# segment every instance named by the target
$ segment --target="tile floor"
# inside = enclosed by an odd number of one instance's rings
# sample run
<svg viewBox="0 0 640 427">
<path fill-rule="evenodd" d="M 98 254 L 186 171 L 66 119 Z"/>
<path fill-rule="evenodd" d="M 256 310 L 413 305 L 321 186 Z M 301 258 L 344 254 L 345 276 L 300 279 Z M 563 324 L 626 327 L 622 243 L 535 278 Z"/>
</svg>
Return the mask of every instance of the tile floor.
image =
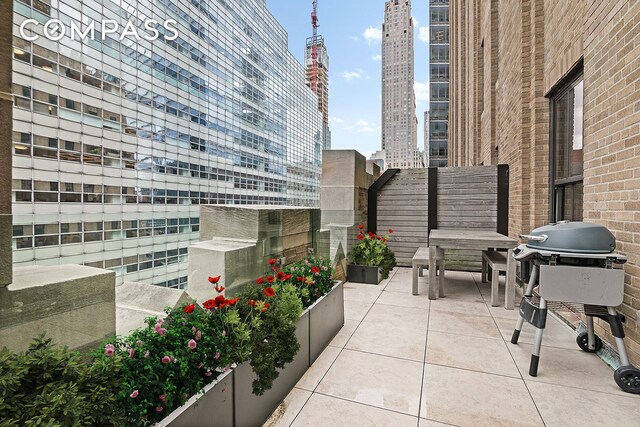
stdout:
<svg viewBox="0 0 640 427">
<path fill-rule="evenodd" d="M 549 318 L 545 329 L 538 378 L 528 376 L 528 366 L 533 340 L 533 327 L 525 323 L 518 346 L 509 342 L 518 313 L 489 305 L 490 285 L 480 283 L 480 274 L 447 271 L 446 298 L 429 302 L 426 293 L 426 278 L 420 278 L 420 296 L 411 296 L 411 269 L 399 268 L 378 286 L 346 283 L 345 288 L 345 324 L 343 328 L 286 399 L 280 411 L 265 426 L 273 427 L 330 426 L 407 426 L 420 427 L 446 425 L 477 426 L 599 426 L 606 425 L 625 426 L 640 425 L 640 395 L 629 395 L 619 390 L 613 379 L 613 371 L 596 356 L 580 351 L 575 343 L 575 332 L 555 318 Z"/>
</svg>

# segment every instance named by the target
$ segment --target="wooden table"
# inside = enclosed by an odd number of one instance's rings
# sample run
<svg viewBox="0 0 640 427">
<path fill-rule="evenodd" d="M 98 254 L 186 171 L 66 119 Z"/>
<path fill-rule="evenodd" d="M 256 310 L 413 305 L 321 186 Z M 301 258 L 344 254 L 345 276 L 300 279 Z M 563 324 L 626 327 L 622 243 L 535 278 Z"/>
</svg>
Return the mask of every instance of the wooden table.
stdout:
<svg viewBox="0 0 640 427">
<path fill-rule="evenodd" d="M 492 249 L 508 249 L 507 262 L 507 267 L 505 291 L 505 308 L 510 309 L 514 308 L 515 281 L 516 271 L 516 262 L 512 255 L 512 249 L 518 246 L 518 241 L 493 231 L 489 231 L 462 229 L 432 229 L 429 235 L 429 299 L 436 299 L 436 257 L 438 249 L 465 249 L 482 251 Z M 444 275 L 441 275 L 439 282 L 439 296 L 444 298 L 444 290 L 443 285 Z"/>
</svg>

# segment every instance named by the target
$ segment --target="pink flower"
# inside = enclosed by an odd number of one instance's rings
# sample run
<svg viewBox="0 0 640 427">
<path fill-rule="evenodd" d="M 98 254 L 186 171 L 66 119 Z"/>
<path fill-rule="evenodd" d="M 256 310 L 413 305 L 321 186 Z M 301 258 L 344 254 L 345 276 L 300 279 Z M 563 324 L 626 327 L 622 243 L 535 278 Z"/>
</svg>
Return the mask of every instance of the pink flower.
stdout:
<svg viewBox="0 0 640 427">
<path fill-rule="evenodd" d="M 192 339 L 188 341 L 188 347 L 192 350 L 194 350 L 197 346 L 196 340 Z"/>
<path fill-rule="evenodd" d="M 224 330 L 223 329 L 222 334 L 223 337 L 226 336 L 226 330 Z"/>
<path fill-rule="evenodd" d="M 163 364 L 168 364 L 171 360 L 172 359 L 168 356 L 164 356 L 161 360 Z"/>
<path fill-rule="evenodd" d="M 150 353 L 148 349 L 145 353 L 144 357 L 147 358 L 148 358 L 150 354 Z"/>
<path fill-rule="evenodd" d="M 156 324 L 154 327 L 154 331 L 162 336 L 164 336 L 166 333 L 166 329 L 161 327 L 162 323 L 156 323 Z"/>
<path fill-rule="evenodd" d="M 128 351 L 130 359 L 131 358 L 133 358 L 135 353 L 135 350 L 132 348 L 131 347 Z"/>
<path fill-rule="evenodd" d="M 203 364 L 201 363 L 202 362 L 198 363 L 197 367 L 198 369 L 202 368 Z"/>
<path fill-rule="evenodd" d="M 163 411 L 163 407 L 161 406 L 159 406 L 155 408 L 156 412 L 160 412 Z"/>
<path fill-rule="evenodd" d="M 227 365 L 224 370 L 226 372 L 230 371 L 230 365 Z"/>
<path fill-rule="evenodd" d="M 196 340 L 200 340 L 202 336 L 202 332 L 201 331 L 197 331 L 196 334 Z"/>
<path fill-rule="evenodd" d="M 215 356 L 214 357 L 215 360 L 219 359 L 221 354 L 219 353 L 221 352 L 216 352 Z"/>
<path fill-rule="evenodd" d="M 205 371 L 205 376 L 210 377 L 212 375 L 211 371 L 207 371 L 206 373 Z"/>
<path fill-rule="evenodd" d="M 130 398 L 134 398 L 135 399 L 139 394 L 138 390 L 134 390 L 130 395 Z"/>
<path fill-rule="evenodd" d="M 163 394 L 159 396 L 159 399 L 164 403 L 166 403 L 166 396 L 167 395 Z"/>
<path fill-rule="evenodd" d="M 143 344 L 141 340 L 137 340 L 137 345 L 140 347 L 142 347 Z"/>
<path fill-rule="evenodd" d="M 194 325 L 192 328 L 192 332 L 195 333 L 196 333 L 197 329 Z"/>
<path fill-rule="evenodd" d="M 110 357 L 111 356 L 112 356 L 115 351 L 115 349 L 114 345 L 110 344 L 106 344 L 104 348 L 105 348 L 105 355 Z"/>
</svg>

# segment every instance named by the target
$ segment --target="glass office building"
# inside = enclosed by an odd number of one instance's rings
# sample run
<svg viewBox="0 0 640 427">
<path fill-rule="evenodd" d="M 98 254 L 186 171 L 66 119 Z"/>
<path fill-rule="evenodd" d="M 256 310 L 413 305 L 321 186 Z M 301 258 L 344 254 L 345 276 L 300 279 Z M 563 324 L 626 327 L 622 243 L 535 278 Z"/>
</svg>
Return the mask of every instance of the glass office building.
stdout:
<svg viewBox="0 0 640 427">
<path fill-rule="evenodd" d="M 447 167 L 448 151 L 448 128 L 449 106 L 449 0 L 430 0 L 430 82 L 430 104 L 428 138 L 428 161 L 430 167 Z"/>
<path fill-rule="evenodd" d="M 115 270 L 121 281 L 138 281 L 179 288 L 187 283 L 187 247 L 199 238 L 199 204 L 261 204 L 318 206 L 322 140 L 322 117 L 317 108 L 317 98 L 305 84 L 305 68 L 288 52 L 286 32 L 267 10 L 263 0 L 14 0 L 13 61 L 14 122 L 13 141 L 14 261 L 15 265 L 74 263 Z M 60 34 L 61 27 L 66 33 L 58 42 L 44 36 Z M 52 20 L 60 20 L 45 33 L 44 26 Z M 173 29 L 166 25 L 166 20 L 176 20 Z M 87 33 L 82 38 L 74 28 Z M 103 29 L 103 21 L 111 20 Z"/>
</svg>

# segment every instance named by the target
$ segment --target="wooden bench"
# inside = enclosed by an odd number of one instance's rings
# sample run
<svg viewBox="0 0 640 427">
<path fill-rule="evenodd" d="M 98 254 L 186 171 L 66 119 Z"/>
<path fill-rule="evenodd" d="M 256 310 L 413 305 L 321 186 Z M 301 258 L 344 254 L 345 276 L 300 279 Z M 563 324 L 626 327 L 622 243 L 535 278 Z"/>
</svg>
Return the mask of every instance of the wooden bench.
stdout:
<svg viewBox="0 0 640 427">
<path fill-rule="evenodd" d="M 423 277 L 423 270 L 425 266 L 428 267 L 429 263 L 429 247 L 419 247 L 412 259 L 412 271 L 413 275 L 412 286 L 412 295 L 418 295 L 418 276 Z M 436 261 L 438 267 L 439 265 L 441 279 L 444 279 L 444 250 L 438 250 L 437 252 Z M 442 286 L 440 286 L 440 297 L 444 297 L 444 291 Z M 439 281 L 441 285 L 444 281 Z"/>
<path fill-rule="evenodd" d="M 490 267 L 492 272 L 491 277 L 491 306 L 498 306 L 499 284 L 499 273 L 502 271 L 507 272 L 507 252 L 500 252 L 492 250 L 482 251 L 482 282 L 485 283 L 488 281 L 488 267 Z M 505 299 L 507 298 L 507 294 L 510 290 L 506 284 L 505 289 Z"/>
</svg>

